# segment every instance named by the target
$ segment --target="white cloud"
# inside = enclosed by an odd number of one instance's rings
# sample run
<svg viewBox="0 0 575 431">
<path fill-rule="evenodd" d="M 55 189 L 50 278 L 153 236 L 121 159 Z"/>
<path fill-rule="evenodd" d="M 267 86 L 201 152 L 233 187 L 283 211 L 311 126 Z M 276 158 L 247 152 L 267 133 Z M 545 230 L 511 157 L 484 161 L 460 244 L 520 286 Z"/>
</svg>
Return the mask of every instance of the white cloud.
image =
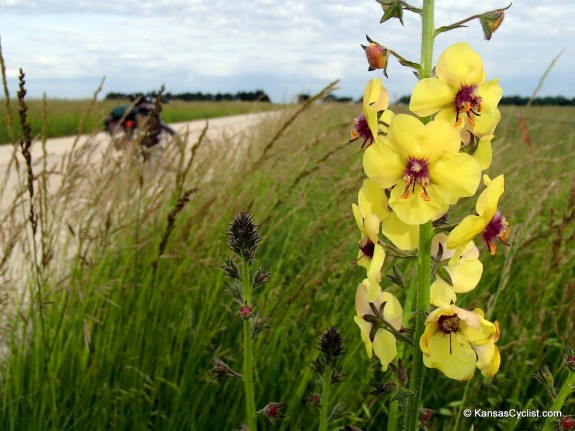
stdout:
<svg viewBox="0 0 575 431">
<path fill-rule="evenodd" d="M 67 96 L 89 96 L 94 88 L 81 89 L 81 82 L 97 82 L 102 75 L 109 77 L 104 91 L 124 91 L 123 86 L 141 85 L 143 91 L 157 87 L 164 82 L 175 91 L 219 91 L 212 86 L 239 86 L 225 91 L 264 89 L 276 100 L 291 98 L 289 91 L 316 91 L 335 78 L 342 78 L 340 94 L 359 96 L 366 81 L 380 72 L 369 73 L 360 45 L 365 42 L 365 34 L 413 60 L 419 57 L 419 18 L 405 11 L 404 28 L 395 20 L 380 26 L 381 8 L 375 1 L 259 0 L 127 0 L 100 2 L 81 0 L 1 0 L 0 28 L 5 59 L 10 71 L 22 66 L 27 73 L 30 93 L 47 91 L 49 96 L 59 96 L 50 90 L 66 91 L 66 81 L 75 83 Z M 575 39 L 575 30 L 570 23 L 575 11 L 575 4 L 552 0 L 541 6 L 518 0 L 507 13 L 505 22 L 489 42 L 485 42 L 478 22 L 470 22 L 468 28 L 437 37 L 435 59 L 447 45 L 465 39 L 484 57 L 488 78 L 500 77 L 506 93 L 530 94 L 553 57 Z M 483 0 L 479 6 L 475 0 L 437 1 L 436 27 L 462 19 L 469 14 L 507 6 L 498 0 Z M 551 73 L 541 93 L 552 94 L 563 92 L 569 97 L 575 96 L 575 57 L 566 51 Z M 407 94 L 414 82 L 411 72 L 402 68 L 392 58 L 389 68 L 390 80 L 386 82 L 391 94 Z M 41 89 L 33 84 L 35 80 L 46 83 Z"/>
</svg>

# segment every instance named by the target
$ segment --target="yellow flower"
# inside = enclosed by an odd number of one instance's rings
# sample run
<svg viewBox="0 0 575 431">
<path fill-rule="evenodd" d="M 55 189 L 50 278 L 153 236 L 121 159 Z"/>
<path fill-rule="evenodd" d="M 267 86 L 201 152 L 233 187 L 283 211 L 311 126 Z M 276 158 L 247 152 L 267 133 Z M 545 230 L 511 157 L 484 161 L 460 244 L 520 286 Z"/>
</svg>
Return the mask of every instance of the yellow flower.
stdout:
<svg viewBox="0 0 575 431">
<path fill-rule="evenodd" d="M 448 377 L 457 380 L 467 380 L 472 377 L 476 368 L 480 369 L 484 377 L 493 377 L 500 367 L 500 354 L 495 344 L 500 336 L 498 322 L 491 323 L 484 318 L 483 310 L 479 309 L 468 311 L 451 304 L 440 307 L 431 312 L 425 320 L 425 330 L 420 340 L 420 346 L 424 355 L 423 362 L 428 368 L 436 368 Z"/>
<path fill-rule="evenodd" d="M 364 170 L 368 177 L 382 188 L 392 188 L 389 201 L 389 205 L 402 222 L 413 225 L 419 225 L 438 218 L 446 212 L 450 205 L 456 202 L 459 198 L 473 195 L 477 189 L 481 175 L 479 163 L 470 155 L 459 152 L 461 142 L 458 130 L 445 121 L 436 120 L 424 125 L 415 117 L 399 114 L 392 120 L 387 138 L 377 142 L 365 151 L 363 161 Z"/>
<path fill-rule="evenodd" d="M 365 345 L 368 357 L 372 358 L 373 352 L 379 358 L 383 372 L 387 370 L 389 363 L 397 356 L 396 338 L 389 328 L 400 331 L 402 326 L 403 311 L 401 305 L 395 296 L 390 293 L 381 291 L 379 286 L 375 297 L 371 302 L 368 298 L 368 294 L 369 284 L 368 280 L 364 280 L 357 288 L 355 304 L 357 313 L 354 320 L 359 327 L 361 332 L 361 338 Z"/>
<path fill-rule="evenodd" d="M 471 215 L 464 218 L 452 231 L 448 236 L 447 247 L 451 249 L 456 249 L 465 245 L 475 237 L 481 234 L 489 249 L 491 254 L 495 254 L 496 249 L 495 240 L 498 240 L 506 245 L 509 245 L 504 241 L 509 233 L 508 224 L 506 220 L 497 209 L 498 202 L 504 190 L 504 176 L 500 175 L 491 181 L 486 174 L 483 179 L 486 187 L 479 197 L 476 204 L 476 209 L 477 215 Z"/>
<path fill-rule="evenodd" d="M 357 264 L 366 268 L 370 288 L 369 293 L 370 300 L 374 300 L 378 288 L 378 284 L 381 280 L 381 269 L 383 265 L 385 257 L 385 252 L 378 238 L 380 222 L 377 216 L 372 212 L 366 212 L 364 216 L 357 204 L 352 204 L 352 210 L 361 235 L 360 241 L 358 243 L 359 250 L 357 260 Z"/>
<path fill-rule="evenodd" d="M 386 134 L 388 126 L 394 116 L 393 112 L 387 109 L 389 104 L 389 96 L 387 90 L 383 85 L 381 79 L 378 78 L 369 80 L 364 90 L 363 101 L 363 113 L 358 117 L 354 119 L 354 126 L 350 133 L 351 139 L 349 142 L 362 138 L 363 142 L 360 148 L 368 147 L 377 139 L 380 134 Z"/>
<path fill-rule="evenodd" d="M 358 196 L 359 213 L 364 214 L 368 214 L 372 213 L 378 218 L 381 223 L 381 228 L 383 235 L 387 238 L 397 247 L 402 250 L 413 250 L 418 247 L 419 239 L 419 226 L 415 225 L 409 225 L 401 221 L 394 212 L 389 209 L 388 204 L 388 199 L 384 190 L 380 187 L 371 179 L 365 179 L 359 191 Z"/>
<path fill-rule="evenodd" d="M 502 90 L 497 80 L 485 81 L 485 74 L 481 57 L 466 43 L 458 43 L 447 48 L 439 57 L 435 70 L 436 76 L 419 81 L 416 85 L 412 94 L 409 109 L 417 115 L 423 117 L 438 113 L 435 119 L 444 119 L 455 125 L 464 127 L 478 137 L 491 134 L 501 117 L 497 105 L 502 96 Z"/>
<path fill-rule="evenodd" d="M 480 281 L 483 270 L 483 266 L 479 259 L 479 251 L 472 240 L 464 248 L 457 251 L 452 250 L 447 247 L 447 236 L 443 233 L 439 233 L 433 237 L 432 244 L 432 254 L 436 259 L 445 260 L 449 259 L 446 269 L 450 279 L 451 284 L 447 281 L 437 274 L 430 288 L 430 303 L 436 306 L 441 306 L 455 303 L 457 298 L 457 293 L 465 293 L 474 289 Z"/>
</svg>

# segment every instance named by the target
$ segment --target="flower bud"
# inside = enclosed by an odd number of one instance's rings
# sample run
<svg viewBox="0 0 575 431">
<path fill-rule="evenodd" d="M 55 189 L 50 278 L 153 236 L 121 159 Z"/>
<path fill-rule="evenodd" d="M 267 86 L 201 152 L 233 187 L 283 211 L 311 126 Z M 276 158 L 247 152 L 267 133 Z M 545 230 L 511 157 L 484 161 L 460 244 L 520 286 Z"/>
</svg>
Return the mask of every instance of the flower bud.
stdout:
<svg viewBox="0 0 575 431">
<path fill-rule="evenodd" d="M 211 358 L 214 365 L 214 367 L 210 370 L 213 375 L 210 382 L 218 378 L 227 377 L 231 377 L 242 378 L 242 375 L 234 371 L 225 363 L 216 357 L 215 356 Z"/>
<path fill-rule="evenodd" d="M 573 373 L 575 370 L 575 349 L 566 349 L 566 351 L 563 357 L 564 359 L 565 364 Z"/>
<path fill-rule="evenodd" d="M 534 378 L 544 385 L 549 392 L 554 399 L 557 395 L 554 384 L 554 379 L 552 374 L 547 365 L 540 369 L 538 371 L 534 376 Z"/>
<path fill-rule="evenodd" d="M 435 411 L 427 408 L 420 408 L 418 414 L 419 414 L 419 418 L 422 423 L 422 424 L 426 424 L 431 418 L 434 412 Z"/>
<path fill-rule="evenodd" d="M 265 417 L 272 423 L 276 420 L 280 420 L 285 418 L 285 415 L 278 410 L 287 404 L 284 402 L 271 402 L 263 408 L 256 413 Z"/>
<path fill-rule="evenodd" d="M 320 394 L 314 393 L 310 393 L 308 397 L 307 398 L 307 402 L 313 407 L 319 407 L 321 402 L 321 398 Z"/>
<path fill-rule="evenodd" d="M 575 419 L 571 416 L 565 416 L 560 419 L 560 424 L 562 429 L 565 430 L 570 430 L 575 429 Z"/>
<path fill-rule="evenodd" d="M 378 69 L 382 69 L 385 76 L 388 77 L 386 70 L 388 62 L 389 54 L 389 50 L 384 47 L 378 43 L 372 40 L 366 35 L 367 40 L 370 44 L 367 46 L 361 45 L 365 52 L 366 56 L 369 66 L 368 70 L 371 71 Z"/>
<path fill-rule="evenodd" d="M 401 24 L 403 25 L 403 7 L 398 0 L 376 0 L 381 4 L 384 14 L 379 22 L 382 23 L 392 18 L 398 18 Z"/>
<path fill-rule="evenodd" d="M 254 308 L 249 306 L 248 304 L 245 304 L 239 307 L 238 308 L 238 315 L 244 320 L 248 320 L 253 316 Z"/>
<path fill-rule="evenodd" d="M 502 23 L 504 19 L 504 11 L 512 5 L 510 5 L 505 8 L 487 12 L 480 15 L 479 18 L 484 34 L 486 40 L 490 40 L 494 32 L 499 28 Z"/>
<path fill-rule="evenodd" d="M 225 264 L 222 268 L 226 276 L 227 276 L 233 279 L 241 279 L 238 266 L 230 259 L 226 259 Z"/>
</svg>

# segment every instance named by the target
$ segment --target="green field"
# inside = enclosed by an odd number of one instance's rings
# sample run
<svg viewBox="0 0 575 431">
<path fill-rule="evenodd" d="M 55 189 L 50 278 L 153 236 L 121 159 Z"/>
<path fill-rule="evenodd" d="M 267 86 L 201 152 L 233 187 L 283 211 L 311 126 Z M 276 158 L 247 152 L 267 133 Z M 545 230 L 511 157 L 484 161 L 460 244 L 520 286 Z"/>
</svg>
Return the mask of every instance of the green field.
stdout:
<svg viewBox="0 0 575 431">
<path fill-rule="evenodd" d="M 360 105 L 314 104 L 290 122 L 298 107 L 287 107 L 281 115 L 243 134 L 236 143 L 190 139 L 183 152 L 175 154 L 171 168 L 155 171 L 141 164 L 109 163 L 84 169 L 80 158 L 71 160 L 59 173 L 63 185 L 49 194 L 40 170 L 33 173 L 40 179 L 33 198 L 39 219 L 35 243 L 32 238 L 26 199 L 3 213 L 0 269 L 4 274 L 4 307 L 1 333 L 5 359 L 2 365 L 0 430 L 239 430 L 245 415 L 243 385 L 237 378 L 210 383 L 211 359 L 215 354 L 236 370 L 242 370 L 242 322 L 230 297 L 226 293 L 221 265 L 231 254 L 224 235 L 234 214 L 244 209 L 252 212 L 264 236 L 255 261 L 273 273 L 270 281 L 257 296 L 257 306 L 270 317 L 270 328 L 255 338 L 256 404 L 259 409 L 271 401 L 285 401 L 287 420 L 271 424 L 261 417 L 258 423 L 261 430 L 313 430 L 318 428 L 318 412 L 305 400 L 318 387 L 309 363 L 317 357 L 317 338 L 328 326 L 337 325 L 345 338 L 344 381 L 334 386 L 331 400 L 347 404 L 347 415 L 330 429 L 339 429 L 346 423 L 365 430 L 395 429 L 386 422 L 391 400 L 384 398 L 372 404 L 370 383 L 387 379 L 375 360 L 369 361 L 353 318 L 355 289 L 366 273 L 354 264 L 359 236 L 350 208 L 364 177 L 357 143 L 347 144 L 352 120 L 361 111 Z M 517 108 L 504 108 L 494 145 L 494 161 L 488 172 L 492 177 L 504 171 L 506 189 L 499 207 L 509 221 L 511 247 L 500 246 L 494 257 L 477 241 L 485 271 L 478 288 L 462 297 L 461 307 L 481 307 L 501 326 L 501 371 L 491 380 L 478 374 L 466 384 L 448 379 L 435 370 L 427 370 L 423 406 L 435 410 L 427 428 L 434 430 L 494 430 L 526 430 L 542 428 L 542 419 L 465 419 L 463 408 L 490 410 L 548 410 L 553 402 L 549 391 L 532 376 L 548 365 L 558 390 L 567 375 L 562 356 L 566 347 L 575 347 L 574 315 L 575 291 L 575 174 L 573 170 L 575 134 L 572 125 L 575 108 L 521 108 L 532 144 L 531 148 L 523 141 Z M 165 107 L 165 120 L 183 121 L 187 106 L 174 103 Z M 53 124 L 75 122 L 49 102 L 48 112 Z M 397 263 L 408 278 L 414 269 L 389 257 L 385 270 Z M 403 300 L 406 293 L 388 281 L 382 285 Z M 564 414 L 575 413 L 575 402 L 572 396 L 563 409 Z M 187 190 L 190 198 L 179 212 L 173 210 Z M 96 119 L 110 108 L 98 103 Z M 14 293 L 18 285 L 26 286 L 22 297 Z M 469 199 L 466 206 L 471 211 L 476 199 Z"/>
<path fill-rule="evenodd" d="M 75 135 L 79 132 L 85 133 L 100 129 L 104 130 L 104 119 L 113 108 L 119 105 L 130 105 L 130 100 L 104 100 L 94 103 L 90 100 L 58 99 L 39 100 L 33 99 L 27 102 L 29 109 L 28 115 L 32 128 L 32 136 L 39 137 L 45 129 L 44 136 L 49 138 Z M 195 102 L 173 101 L 163 105 L 162 116 L 163 120 L 168 123 L 186 121 L 277 109 L 277 105 L 269 103 L 251 102 Z M 17 106 L 14 102 L 8 110 L 4 99 L 0 103 L 0 115 L 3 120 L 9 111 L 13 118 L 17 119 Z M 0 145 L 11 142 L 9 130 L 4 119 L 0 125 Z M 22 132 L 17 120 L 13 130 L 16 136 Z"/>
</svg>

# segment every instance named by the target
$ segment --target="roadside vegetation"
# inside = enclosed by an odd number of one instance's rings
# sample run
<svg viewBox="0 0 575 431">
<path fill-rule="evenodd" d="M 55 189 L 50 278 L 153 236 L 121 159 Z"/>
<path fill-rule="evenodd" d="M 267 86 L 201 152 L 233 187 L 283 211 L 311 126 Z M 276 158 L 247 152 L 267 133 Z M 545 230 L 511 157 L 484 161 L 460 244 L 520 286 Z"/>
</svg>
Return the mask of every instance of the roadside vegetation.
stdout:
<svg viewBox="0 0 575 431">
<path fill-rule="evenodd" d="M 273 274 L 258 296 L 258 307 L 270 315 L 269 326 L 254 342 L 256 405 L 259 409 L 271 401 L 285 402 L 285 420 L 272 424 L 260 418 L 261 429 L 296 430 L 317 429 L 318 413 L 309 401 L 314 376 L 310 363 L 317 355 L 317 337 L 327 328 L 336 324 L 345 339 L 344 381 L 332 387 L 332 400 L 346 404 L 346 413 L 338 424 L 351 424 L 364 430 L 386 429 L 388 399 L 373 400 L 370 384 L 386 378 L 374 359 L 371 370 L 354 320 L 354 292 L 363 271 L 354 264 L 359 234 L 350 212 L 363 178 L 359 143 L 347 143 L 353 118 L 362 110 L 359 104 L 315 103 L 311 100 L 268 117 L 261 125 L 234 136 L 224 133 L 216 139 L 187 135 L 185 148 L 167 151 L 168 165 L 157 169 L 126 157 L 117 161 L 111 145 L 102 163 L 93 163 L 94 148 L 102 144 L 93 138 L 81 140 L 63 164 L 53 169 L 41 160 L 19 160 L 20 191 L 11 203 L 1 209 L 0 264 L 2 303 L 2 341 L 0 430 L 239 430 L 244 416 L 243 388 L 240 379 L 211 380 L 212 357 L 217 356 L 233 368 L 241 369 L 241 324 L 234 302 L 226 295 L 222 266 L 229 255 L 225 233 L 234 215 L 244 209 L 252 213 L 263 237 L 255 260 Z M 494 379 L 475 378 L 463 385 L 428 369 L 424 406 L 435 411 L 427 426 L 433 430 L 452 429 L 510 430 L 537 429 L 543 422 L 535 419 L 466 419 L 460 415 L 463 408 L 498 410 L 548 409 L 552 403 L 549 391 L 532 376 L 547 365 L 559 388 L 566 375 L 562 357 L 566 347 L 575 347 L 574 317 L 575 277 L 575 174 L 569 165 L 575 156 L 575 133 L 571 125 L 575 108 L 529 107 L 503 107 L 491 171 L 506 171 L 506 192 L 500 205 L 509 221 L 511 247 L 501 247 L 493 258 L 480 243 L 482 259 L 492 259 L 477 289 L 465 295 L 465 307 L 486 303 L 489 316 L 505 329 L 498 344 L 504 363 Z M 78 111 L 88 116 L 81 132 L 99 131 L 102 118 L 116 102 L 48 101 L 46 110 L 40 101 L 26 101 L 31 132 L 7 123 L 25 143 L 44 130 L 44 138 L 78 131 Z M 163 118 L 168 122 L 254 111 L 275 105 L 172 102 L 164 107 Z M 404 293 L 396 286 L 383 282 L 402 300 Z M 564 413 L 575 412 L 573 397 L 565 405 Z M 18 119 L 16 103 L 13 99 L 13 120 Z"/>
<path fill-rule="evenodd" d="M 39 137 L 45 126 L 44 136 L 48 138 L 70 136 L 80 133 L 90 133 L 96 131 L 104 131 L 104 119 L 113 108 L 119 105 L 129 105 L 130 101 L 126 99 L 105 100 L 98 101 L 91 110 L 92 101 L 88 99 L 84 100 L 64 99 L 48 99 L 44 102 L 40 99 L 27 100 L 28 110 L 28 119 L 31 125 L 33 137 Z M 163 106 L 162 117 L 167 123 L 188 121 L 278 109 L 278 105 L 262 102 L 249 102 L 231 101 L 211 102 L 207 101 L 193 102 L 175 100 Z M 10 143 L 10 135 L 6 125 L 3 121 L 0 125 L 0 144 Z M 6 118 L 6 107 L 4 101 L 0 102 L 0 114 L 2 118 Z M 21 134 L 21 126 L 16 122 L 13 126 L 15 135 Z M 11 111 L 12 118 L 17 118 L 17 110 L 15 105 Z M 89 116 L 83 115 L 90 110 Z M 84 123 L 79 122 L 83 118 Z"/>
</svg>

